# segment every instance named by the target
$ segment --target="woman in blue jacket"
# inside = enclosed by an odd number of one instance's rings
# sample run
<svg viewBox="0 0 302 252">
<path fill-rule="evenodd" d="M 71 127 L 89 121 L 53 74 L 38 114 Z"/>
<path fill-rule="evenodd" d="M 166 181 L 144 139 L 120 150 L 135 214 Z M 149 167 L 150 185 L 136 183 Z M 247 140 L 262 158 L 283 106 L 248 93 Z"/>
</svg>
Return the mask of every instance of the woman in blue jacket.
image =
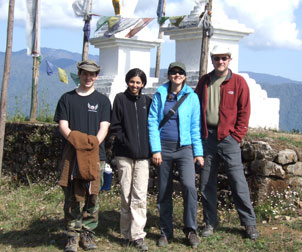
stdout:
<svg viewBox="0 0 302 252">
<path fill-rule="evenodd" d="M 159 167 L 159 190 L 157 204 L 160 216 L 160 222 L 161 236 L 158 242 L 158 246 L 162 247 L 166 246 L 173 237 L 173 222 L 172 217 L 173 209 L 172 194 L 173 190 L 172 171 L 175 163 L 179 172 L 184 201 L 184 212 L 183 216 L 184 224 L 184 232 L 191 246 L 195 248 L 199 245 L 199 241 L 196 233 L 197 229 L 197 223 L 196 219 L 197 211 L 197 193 L 195 183 L 195 173 L 194 162 L 198 162 L 203 166 L 203 151 L 200 130 L 200 104 L 197 96 L 191 88 L 185 84 L 186 76 L 185 64 L 178 62 L 174 62 L 169 65 L 168 74 L 169 81 L 158 88 L 155 94 L 151 105 L 148 119 L 149 137 L 152 155 L 152 162 Z M 189 94 L 172 117 L 159 129 L 159 125 L 163 118 L 179 99 L 187 93 Z"/>
</svg>

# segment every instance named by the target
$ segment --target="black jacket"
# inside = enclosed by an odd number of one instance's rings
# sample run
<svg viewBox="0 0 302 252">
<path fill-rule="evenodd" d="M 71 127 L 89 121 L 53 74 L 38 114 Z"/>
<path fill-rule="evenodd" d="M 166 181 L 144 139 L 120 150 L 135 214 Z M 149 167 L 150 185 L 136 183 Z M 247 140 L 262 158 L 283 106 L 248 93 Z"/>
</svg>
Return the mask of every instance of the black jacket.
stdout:
<svg viewBox="0 0 302 252">
<path fill-rule="evenodd" d="M 113 106 L 112 117 L 110 128 L 111 134 L 115 136 L 114 151 L 115 156 L 119 156 L 128 157 L 134 159 L 146 159 L 151 156 L 149 144 L 148 129 L 148 120 L 149 108 L 152 101 L 150 97 L 141 94 L 138 96 L 134 96 L 128 88 L 124 93 L 120 93 L 116 95 Z"/>
</svg>

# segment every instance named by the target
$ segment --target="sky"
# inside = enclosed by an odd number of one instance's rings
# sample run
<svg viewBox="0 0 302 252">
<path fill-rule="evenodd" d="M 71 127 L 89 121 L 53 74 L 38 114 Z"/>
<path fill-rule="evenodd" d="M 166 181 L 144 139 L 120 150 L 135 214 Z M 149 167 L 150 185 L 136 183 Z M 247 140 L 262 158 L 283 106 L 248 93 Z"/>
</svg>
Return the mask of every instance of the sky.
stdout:
<svg viewBox="0 0 302 252">
<path fill-rule="evenodd" d="M 249 71 L 282 76 L 293 80 L 302 81 L 301 57 L 302 59 L 302 0 L 231 0 L 213 0 L 213 22 L 231 23 L 236 21 L 255 31 L 240 41 L 239 54 L 239 71 Z M 61 49 L 81 53 L 83 37 L 83 18 L 75 16 L 72 6 L 73 0 L 42 0 L 41 5 L 41 47 Z M 26 0 L 18 0 L 15 4 L 13 44 L 13 51 L 18 51 L 26 48 L 25 14 L 26 6 Z M 166 0 L 166 16 L 188 15 L 195 6 L 195 0 Z M 0 51 L 5 53 L 6 43 L 8 0 L 0 0 Z M 134 13 L 137 17 L 156 17 L 156 12 L 158 0 L 139 0 Z M 169 63 L 175 60 L 175 42 L 170 40 L 168 36 L 164 36 L 164 42 L 162 47 L 161 68 L 167 68 Z M 113 17 L 114 13 L 111 0 L 93 0 L 92 13 Z M 156 37 L 158 30 L 158 23 L 154 20 L 147 26 Z M 92 20 L 92 28 L 91 37 L 93 37 L 96 23 L 99 17 L 95 16 Z M 90 54 L 98 55 L 99 50 L 90 45 L 89 50 Z M 151 52 L 151 66 L 155 66 L 155 48 Z"/>
</svg>

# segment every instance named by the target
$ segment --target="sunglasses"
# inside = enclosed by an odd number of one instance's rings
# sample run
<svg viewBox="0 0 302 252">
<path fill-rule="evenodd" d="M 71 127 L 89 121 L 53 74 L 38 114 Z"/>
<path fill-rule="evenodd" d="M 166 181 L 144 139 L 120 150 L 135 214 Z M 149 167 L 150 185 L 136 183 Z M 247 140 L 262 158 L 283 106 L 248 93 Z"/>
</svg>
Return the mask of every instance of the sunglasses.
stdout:
<svg viewBox="0 0 302 252">
<path fill-rule="evenodd" d="M 181 70 L 182 69 L 178 70 L 173 70 L 173 69 L 168 73 L 171 75 L 176 75 L 178 73 L 180 75 L 185 75 L 186 74 L 185 71 Z"/>
<path fill-rule="evenodd" d="M 215 60 L 213 61 L 220 61 L 220 58 L 222 61 L 226 61 L 230 58 L 226 56 L 224 56 L 220 57 L 216 56 L 212 58 Z"/>
</svg>

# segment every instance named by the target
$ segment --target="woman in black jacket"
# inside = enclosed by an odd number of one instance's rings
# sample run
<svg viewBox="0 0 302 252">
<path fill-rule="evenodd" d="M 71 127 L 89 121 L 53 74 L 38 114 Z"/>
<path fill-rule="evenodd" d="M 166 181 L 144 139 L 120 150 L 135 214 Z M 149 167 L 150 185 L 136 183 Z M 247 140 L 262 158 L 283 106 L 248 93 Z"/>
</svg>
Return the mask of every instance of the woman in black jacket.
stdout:
<svg viewBox="0 0 302 252">
<path fill-rule="evenodd" d="M 121 188 L 121 201 L 120 224 L 121 233 L 124 237 L 127 244 L 132 244 L 141 251 L 147 251 L 148 248 L 144 241 L 145 234 L 144 229 L 147 219 L 146 215 L 147 195 L 149 172 L 149 164 L 150 152 L 148 136 L 148 128 L 147 124 L 149 109 L 151 102 L 151 98 L 140 93 L 142 89 L 146 84 L 146 76 L 144 72 L 137 68 L 133 68 L 126 75 L 125 80 L 128 86 L 125 92 L 116 95 L 113 106 L 112 119 L 110 128 L 112 133 L 115 137 L 114 149 L 115 155 L 115 159 L 117 164 L 120 184 Z"/>
</svg>

